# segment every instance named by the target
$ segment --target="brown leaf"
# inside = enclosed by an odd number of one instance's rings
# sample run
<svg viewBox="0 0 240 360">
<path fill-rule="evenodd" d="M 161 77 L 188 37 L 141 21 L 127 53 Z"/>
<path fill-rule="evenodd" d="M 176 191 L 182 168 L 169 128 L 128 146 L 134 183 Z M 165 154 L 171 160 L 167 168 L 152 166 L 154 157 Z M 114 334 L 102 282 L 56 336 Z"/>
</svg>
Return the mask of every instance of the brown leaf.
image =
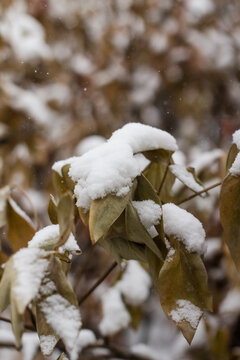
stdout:
<svg viewBox="0 0 240 360">
<path fill-rule="evenodd" d="M 144 244 L 148 247 L 162 260 L 162 256 L 161 252 L 147 231 L 142 224 L 136 210 L 135 209 L 133 205 L 129 202 L 127 205 L 125 213 L 126 225 L 126 229 L 128 240 L 132 241 L 137 243 Z"/>
<path fill-rule="evenodd" d="M 91 240 L 92 240 L 93 244 L 97 242 L 100 238 L 107 234 L 108 231 L 113 224 L 119 217 L 125 209 L 127 204 L 131 197 L 132 192 L 130 191 L 126 196 L 120 197 L 110 194 L 102 199 L 93 200 L 91 203 L 90 210 L 89 224 Z"/>
<path fill-rule="evenodd" d="M 236 176 L 229 175 L 224 179 L 221 189 L 220 198 L 220 213 L 221 223 L 223 227 L 224 233 L 224 239 L 228 246 L 232 257 L 237 268 L 240 272 L 240 256 L 239 258 L 240 250 L 240 225 L 239 221 L 240 217 L 240 177 Z"/>
<path fill-rule="evenodd" d="M 24 247 L 27 247 L 29 241 L 31 240 L 35 233 L 35 230 L 29 221 L 25 220 L 27 219 L 21 215 L 20 211 L 18 211 L 13 200 L 11 200 L 7 202 L 7 210 L 8 232 L 8 239 L 13 250 L 15 252 Z"/>
<path fill-rule="evenodd" d="M 226 163 L 226 172 L 228 172 L 232 165 L 235 159 L 239 152 L 239 150 L 236 145 L 236 144 L 233 143 L 229 151 Z"/>
<path fill-rule="evenodd" d="M 57 205 L 53 196 L 54 195 L 50 195 L 50 198 L 48 208 L 48 214 L 50 219 L 53 224 L 58 224 L 57 206 Z"/>
<path fill-rule="evenodd" d="M 73 226 L 74 218 L 74 206 L 72 196 L 70 192 L 66 192 L 60 199 L 60 200 L 57 206 L 58 221 L 60 228 L 60 238 L 56 246 L 57 247 L 61 246 L 66 242 L 70 235 Z"/>
<path fill-rule="evenodd" d="M 159 273 L 158 286 L 157 290 L 158 290 L 162 307 L 167 316 L 171 319 L 171 311 L 176 310 L 178 300 L 186 300 L 197 307 L 202 311 L 205 309 L 211 310 L 212 306 L 212 299 L 207 286 L 207 274 L 200 256 L 196 253 L 189 253 L 185 248 L 183 244 L 172 238 L 169 239 L 175 251 L 169 258 L 167 257 Z M 177 325 L 181 330 L 184 336 L 190 344 L 196 331 L 196 327 L 191 325 L 191 321 L 186 318 L 178 322 Z"/>
</svg>

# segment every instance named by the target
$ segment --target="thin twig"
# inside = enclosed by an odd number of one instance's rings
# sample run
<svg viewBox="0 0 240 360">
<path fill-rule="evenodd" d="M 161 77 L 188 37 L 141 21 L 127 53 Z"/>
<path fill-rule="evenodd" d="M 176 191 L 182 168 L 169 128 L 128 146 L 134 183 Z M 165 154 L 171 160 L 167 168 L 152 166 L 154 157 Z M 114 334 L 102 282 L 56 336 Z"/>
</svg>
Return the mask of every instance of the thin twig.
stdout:
<svg viewBox="0 0 240 360">
<path fill-rule="evenodd" d="M 31 206 L 33 214 L 36 227 L 36 230 L 40 229 L 39 228 L 39 221 L 37 213 L 32 201 L 26 191 L 20 187 L 20 186 L 16 184 L 12 184 L 11 186 L 11 190 L 13 190 L 15 188 L 19 190 L 28 200 Z"/>
<path fill-rule="evenodd" d="M 221 180 L 220 182 L 214 184 L 198 192 L 197 192 L 194 194 L 188 197 L 183 200 L 182 200 L 175 204 L 178 205 L 179 205 L 184 203 L 202 194 L 203 193 L 208 191 L 216 187 L 221 185 L 222 184 Z"/>
<path fill-rule="evenodd" d="M 168 162 L 167 161 L 167 166 L 164 173 L 160 186 L 159 185 L 158 196 L 160 197 L 161 192 L 166 179 L 168 173 L 169 167 L 171 156 L 172 155 L 169 155 Z"/>
<path fill-rule="evenodd" d="M 111 265 L 105 272 L 96 282 L 87 292 L 85 295 L 83 295 L 79 301 L 79 305 L 81 305 L 89 296 L 106 278 L 112 271 L 117 265 L 117 262 L 114 261 Z"/>
<path fill-rule="evenodd" d="M 24 325 L 24 328 L 29 331 L 36 332 L 36 331 L 33 327 L 28 325 Z M 4 317 L 0 317 L 0 321 L 3 321 L 8 323 L 11 324 L 11 319 L 6 318 Z"/>
</svg>

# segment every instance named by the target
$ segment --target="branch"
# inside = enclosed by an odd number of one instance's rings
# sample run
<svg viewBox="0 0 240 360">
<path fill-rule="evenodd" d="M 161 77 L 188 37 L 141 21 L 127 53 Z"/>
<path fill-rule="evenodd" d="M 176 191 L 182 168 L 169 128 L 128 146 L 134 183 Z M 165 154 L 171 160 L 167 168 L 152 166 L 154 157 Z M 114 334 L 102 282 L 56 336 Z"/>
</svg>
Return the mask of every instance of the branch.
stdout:
<svg viewBox="0 0 240 360">
<path fill-rule="evenodd" d="M 36 332 L 36 329 L 35 331 L 34 327 L 28 325 L 24 325 L 24 328 L 29 331 Z M 10 324 L 12 324 L 11 319 L 10 319 L 4 317 L 0 317 L 0 321 L 2 321 L 6 322 Z"/>
<path fill-rule="evenodd" d="M 184 203 L 202 194 L 203 193 L 208 191 L 216 187 L 221 185 L 222 184 L 221 180 L 220 182 L 214 184 L 194 194 L 176 203 L 176 205 L 179 205 Z"/>
<path fill-rule="evenodd" d="M 111 265 L 105 272 L 96 282 L 87 292 L 85 295 L 83 295 L 79 301 L 79 305 L 81 305 L 90 295 L 107 277 L 117 265 L 117 263 L 115 260 Z"/>
</svg>

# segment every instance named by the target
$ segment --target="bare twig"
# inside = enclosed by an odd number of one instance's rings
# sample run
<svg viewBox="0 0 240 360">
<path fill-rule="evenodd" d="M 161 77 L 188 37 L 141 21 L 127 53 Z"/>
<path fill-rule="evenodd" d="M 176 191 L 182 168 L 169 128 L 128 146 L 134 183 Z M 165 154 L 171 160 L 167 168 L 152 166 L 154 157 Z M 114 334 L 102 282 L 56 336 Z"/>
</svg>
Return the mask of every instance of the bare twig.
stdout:
<svg viewBox="0 0 240 360">
<path fill-rule="evenodd" d="M 220 182 L 214 184 L 194 194 L 188 197 L 183 200 L 182 200 L 175 204 L 178 205 L 179 205 L 184 203 L 202 194 L 203 193 L 208 191 L 216 187 L 221 185 L 222 184 L 221 180 Z"/>
<path fill-rule="evenodd" d="M 29 331 L 35 332 L 36 330 L 35 331 L 34 327 L 28 325 L 24 325 L 24 328 Z M 11 319 L 6 318 L 4 317 L 0 317 L 0 321 L 3 321 L 8 323 L 11 324 Z"/>
<path fill-rule="evenodd" d="M 117 265 L 117 263 L 115 260 L 111 265 L 105 272 L 96 282 L 87 292 L 87 293 L 83 295 L 79 301 L 79 305 L 81 305 L 89 296 L 107 277 Z"/>
</svg>

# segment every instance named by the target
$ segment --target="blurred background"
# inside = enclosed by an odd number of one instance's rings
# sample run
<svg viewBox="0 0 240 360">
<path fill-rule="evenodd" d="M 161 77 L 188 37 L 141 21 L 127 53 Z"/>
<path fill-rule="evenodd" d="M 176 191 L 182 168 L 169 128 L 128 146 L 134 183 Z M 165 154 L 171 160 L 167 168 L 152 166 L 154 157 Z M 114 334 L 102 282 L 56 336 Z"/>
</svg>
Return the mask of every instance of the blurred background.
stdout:
<svg viewBox="0 0 240 360">
<path fill-rule="evenodd" d="M 41 226 L 49 224 L 47 213 L 49 193 L 53 192 L 51 168 L 55 161 L 75 155 L 79 155 L 102 142 L 115 130 L 129 122 L 139 122 L 166 130 L 177 138 L 180 150 L 175 159 L 178 163 L 194 166 L 199 177 L 206 186 L 222 178 L 224 153 L 218 149 L 227 150 L 230 146 L 232 134 L 240 125 L 240 2 L 235 0 L 6 0 L 0 0 L 0 185 L 15 184 L 26 192 L 39 215 Z M 219 189 L 214 189 L 208 198 L 191 201 L 186 205 L 204 224 L 209 245 L 205 260 L 209 273 L 210 287 L 214 294 L 214 313 L 206 316 L 191 347 L 187 345 L 184 339 L 162 313 L 154 291 L 142 311 L 142 321 L 138 330 L 127 330 L 112 340 L 123 346 L 141 345 L 148 353 L 149 359 L 240 359 L 240 298 L 239 283 L 227 251 L 221 241 L 221 228 L 219 224 L 218 205 Z M 93 249 L 92 257 L 87 254 L 90 246 L 88 232 L 82 224 L 78 224 L 79 243 L 84 253 L 73 263 L 72 282 L 78 294 L 93 282 L 111 259 L 100 249 Z M 96 330 L 101 316 L 101 308 L 97 295 L 87 301 L 81 310 L 85 327 Z M 0 335 L 0 357 L 7 359 L 42 359 L 39 353 L 28 350 L 18 353 L 14 349 L 6 350 Z M 33 216 L 31 203 L 17 190 L 15 197 L 29 215 Z M 188 191 L 176 185 L 174 190 L 176 195 Z M 84 272 L 79 271 L 84 262 Z"/>
</svg>

